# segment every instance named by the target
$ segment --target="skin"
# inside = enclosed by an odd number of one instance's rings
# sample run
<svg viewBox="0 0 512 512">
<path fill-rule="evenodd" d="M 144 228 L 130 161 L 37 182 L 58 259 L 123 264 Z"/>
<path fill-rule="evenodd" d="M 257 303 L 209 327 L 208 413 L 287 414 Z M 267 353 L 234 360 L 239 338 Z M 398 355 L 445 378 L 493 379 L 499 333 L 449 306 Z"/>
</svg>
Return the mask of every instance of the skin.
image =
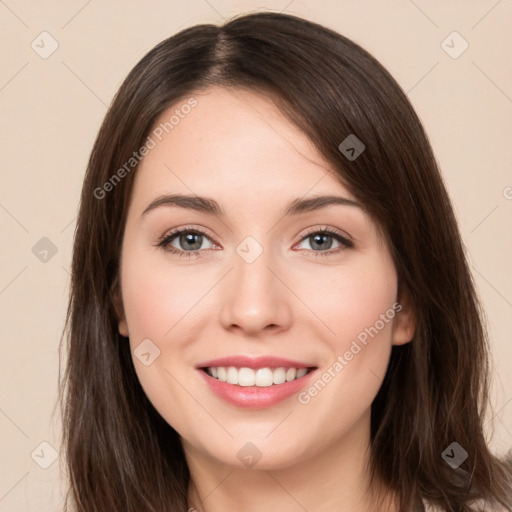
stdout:
<svg viewBox="0 0 512 512">
<path fill-rule="evenodd" d="M 304 134 L 288 121 L 269 99 L 247 91 L 212 88 L 193 95 L 199 103 L 144 159 L 138 168 L 126 223 L 122 251 L 119 330 L 133 350 L 145 339 L 150 339 L 162 352 L 148 367 L 134 357 L 135 369 L 145 392 L 159 413 L 180 435 L 192 477 L 188 505 L 199 511 L 299 511 L 367 511 L 376 505 L 371 499 L 383 491 L 378 480 L 368 493 L 367 457 L 370 435 L 370 409 L 386 371 L 392 346 L 411 341 L 417 322 L 405 296 L 397 297 L 397 274 L 387 244 L 379 235 L 376 224 L 361 207 L 334 204 L 320 210 L 283 218 L 284 209 L 293 199 L 328 194 L 355 200 Z M 312 363 L 323 373 L 349 349 L 352 341 L 398 301 L 402 308 L 307 405 L 299 403 L 296 395 L 268 409 L 246 410 L 227 403 L 212 393 L 193 366 L 202 361 L 232 355 L 272 355 Z M 156 246 L 161 237 L 178 227 L 200 228 L 208 232 L 201 243 L 202 255 L 188 259 Z M 225 218 L 173 206 L 161 206 L 143 214 L 148 205 L 159 196 L 173 193 L 194 194 L 215 199 L 226 212 Z M 349 236 L 355 246 L 346 249 L 333 237 L 330 248 L 314 249 L 313 235 L 305 236 L 306 229 L 331 227 Z M 264 248 L 262 254 L 250 264 L 238 255 L 235 248 L 250 235 Z M 243 464 L 236 453 L 250 441 L 263 454 L 251 469 Z M 177 237 L 170 245 L 185 252 L 191 247 Z M 165 121 L 179 105 L 172 105 L 155 124 Z M 380 510 L 394 510 L 386 500 Z"/>
</svg>

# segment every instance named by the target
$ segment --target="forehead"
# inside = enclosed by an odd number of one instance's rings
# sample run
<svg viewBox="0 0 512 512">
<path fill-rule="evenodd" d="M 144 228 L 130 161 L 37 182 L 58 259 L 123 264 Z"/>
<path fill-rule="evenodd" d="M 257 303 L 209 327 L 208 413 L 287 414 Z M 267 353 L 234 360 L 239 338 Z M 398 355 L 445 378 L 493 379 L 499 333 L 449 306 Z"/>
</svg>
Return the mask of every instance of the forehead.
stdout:
<svg viewBox="0 0 512 512">
<path fill-rule="evenodd" d="M 281 198 L 302 196 L 311 193 L 339 193 L 348 198 L 354 198 L 335 176 L 332 166 L 325 160 L 304 133 L 287 119 L 269 98 L 246 90 L 215 88 L 191 95 L 197 103 L 194 108 L 180 110 L 189 98 L 180 101 L 168 108 L 155 123 L 152 133 L 159 128 L 160 138 L 152 136 L 156 144 L 143 159 L 136 173 L 134 200 L 147 200 L 158 194 L 174 192 L 203 195 L 215 195 L 222 202 L 228 203 L 238 198 L 241 203 L 270 197 Z M 174 113 L 173 124 L 168 123 Z"/>
</svg>

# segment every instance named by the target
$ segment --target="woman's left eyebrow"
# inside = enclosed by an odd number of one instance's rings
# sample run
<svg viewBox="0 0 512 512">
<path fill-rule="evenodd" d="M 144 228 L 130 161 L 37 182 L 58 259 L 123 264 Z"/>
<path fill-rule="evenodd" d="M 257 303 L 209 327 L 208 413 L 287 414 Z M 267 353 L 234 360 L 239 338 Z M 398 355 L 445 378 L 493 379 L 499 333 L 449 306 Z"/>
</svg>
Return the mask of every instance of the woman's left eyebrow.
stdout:
<svg viewBox="0 0 512 512">
<path fill-rule="evenodd" d="M 221 217 L 225 217 L 225 213 L 221 206 L 213 199 L 206 197 L 194 195 L 175 194 L 161 196 L 152 201 L 143 212 L 142 216 L 155 209 L 162 206 L 178 207 L 197 211 Z M 332 205 L 341 205 L 362 208 L 360 204 L 353 200 L 341 196 L 331 195 L 321 195 L 305 199 L 298 198 L 290 202 L 284 211 L 283 216 L 296 215 L 325 208 Z"/>
</svg>

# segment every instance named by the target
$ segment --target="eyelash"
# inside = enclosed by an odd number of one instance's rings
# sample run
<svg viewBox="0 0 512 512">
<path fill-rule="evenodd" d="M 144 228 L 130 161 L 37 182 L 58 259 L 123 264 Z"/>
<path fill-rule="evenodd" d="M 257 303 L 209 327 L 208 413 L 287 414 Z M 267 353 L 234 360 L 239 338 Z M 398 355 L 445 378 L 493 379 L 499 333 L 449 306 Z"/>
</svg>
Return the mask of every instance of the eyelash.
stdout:
<svg viewBox="0 0 512 512">
<path fill-rule="evenodd" d="M 193 258 L 202 257 L 202 252 L 207 250 L 184 251 L 175 248 L 169 245 L 177 236 L 186 233 L 200 234 L 210 239 L 210 237 L 203 229 L 188 227 L 175 229 L 160 238 L 156 245 L 173 254 L 179 254 L 180 257 Z M 314 228 L 307 231 L 302 237 L 300 243 L 313 235 L 320 234 L 328 235 L 338 241 L 342 246 L 334 250 L 320 251 L 307 250 L 315 255 L 313 257 L 322 257 L 338 253 L 342 250 L 353 247 L 355 244 L 340 232 L 331 228 L 324 227 L 320 228 Z"/>
</svg>

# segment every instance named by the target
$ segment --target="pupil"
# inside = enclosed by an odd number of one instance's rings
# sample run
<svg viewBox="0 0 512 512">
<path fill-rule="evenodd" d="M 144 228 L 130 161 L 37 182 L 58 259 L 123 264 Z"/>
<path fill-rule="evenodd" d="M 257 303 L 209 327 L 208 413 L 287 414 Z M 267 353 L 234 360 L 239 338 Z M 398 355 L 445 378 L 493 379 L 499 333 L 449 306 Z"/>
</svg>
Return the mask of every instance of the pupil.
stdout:
<svg viewBox="0 0 512 512">
<path fill-rule="evenodd" d="M 332 239 L 331 239 L 331 243 L 325 243 L 325 238 L 331 238 L 329 235 L 323 234 L 317 234 L 313 236 L 314 242 L 312 245 L 313 249 L 315 245 L 319 248 L 325 248 L 329 249 L 331 247 L 332 243 Z"/>
<path fill-rule="evenodd" d="M 184 244 L 185 246 L 190 243 L 190 244 L 195 247 L 189 247 L 193 250 L 198 249 L 201 247 L 201 236 L 203 235 L 193 234 L 195 233 L 190 233 L 182 236 L 182 242 L 184 238 Z M 200 239 L 198 243 L 197 240 L 194 244 L 194 238 L 197 237 Z"/>
</svg>

